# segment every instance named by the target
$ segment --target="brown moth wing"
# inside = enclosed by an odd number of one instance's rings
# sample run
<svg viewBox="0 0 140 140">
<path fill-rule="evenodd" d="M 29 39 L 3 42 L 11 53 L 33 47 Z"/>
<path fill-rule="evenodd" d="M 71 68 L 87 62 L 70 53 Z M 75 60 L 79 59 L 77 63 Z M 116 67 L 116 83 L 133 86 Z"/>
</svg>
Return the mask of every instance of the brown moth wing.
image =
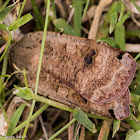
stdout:
<svg viewBox="0 0 140 140">
<path fill-rule="evenodd" d="M 74 89 L 77 93 L 81 94 L 84 98 L 93 103 L 101 104 L 105 103 L 109 103 L 117 99 L 119 99 L 126 90 L 131 81 L 134 76 L 136 64 L 132 57 L 127 53 L 121 51 L 121 50 L 113 48 L 108 45 L 104 43 L 96 43 L 95 41 L 83 38 L 76 37 L 68 35 L 60 35 L 59 33 L 51 32 L 47 32 L 46 40 L 46 44 L 44 52 L 43 62 L 42 66 L 45 71 L 50 74 L 55 78 L 61 80 L 59 81 Z M 33 61 L 39 59 L 40 48 L 42 39 L 43 32 L 33 32 L 35 33 L 30 33 L 25 36 L 16 46 L 18 46 L 18 52 L 25 52 L 24 56 L 25 55 L 34 55 Z M 30 61 L 25 57 L 27 60 L 25 61 Z M 35 63 L 35 67 L 37 66 Z"/>
<path fill-rule="evenodd" d="M 68 105 L 75 107 L 77 106 L 83 110 L 87 112 L 90 112 L 94 114 L 99 115 L 106 117 L 112 118 L 112 117 L 120 120 L 125 118 L 129 116 L 129 91 L 127 90 L 123 96 L 117 100 L 111 103 L 107 103 L 100 105 L 89 102 L 91 101 L 86 101 L 80 94 L 76 93 L 76 91 L 64 84 L 60 83 L 60 81 L 59 80 L 54 78 L 53 76 L 48 73 L 43 69 L 42 68 L 40 75 L 40 79 L 39 83 L 38 92 L 42 95 L 46 97 L 46 96 L 50 98 L 65 104 Z M 35 83 L 36 79 L 35 77 L 36 73 L 36 69 L 35 67 L 29 63 L 26 66 L 26 68 L 32 69 L 27 76 L 28 86 L 33 89 L 35 89 Z M 16 76 L 24 82 L 24 78 L 22 74 L 17 74 Z M 19 68 L 22 68 L 20 64 L 18 63 L 15 64 L 21 67 Z M 32 56 L 29 56 L 30 60 L 32 60 Z M 24 57 L 23 60 L 24 62 Z"/>
<path fill-rule="evenodd" d="M 78 106 L 84 109 L 79 103 L 78 99 L 82 100 L 82 97 L 77 94 L 73 94 L 76 92 L 79 93 L 89 101 L 93 102 L 94 104 L 87 102 L 89 105 L 85 106 L 86 110 L 89 106 L 90 110 L 91 111 L 102 115 L 109 116 L 110 113 L 107 111 L 112 108 L 117 119 L 123 118 L 129 114 L 129 105 L 124 103 L 129 102 L 129 98 L 124 96 L 128 94 L 127 87 L 130 83 L 134 75 L 136 65 L 133 59 L 129 54 L 113 48 L 108 45 L 104 44 L 99 44 L 91 40 L 71 36 L 67 35 L 61 35 L 58 33 L 48 32 L 47 34 L 42 67 L 42 72 L 45 71 L 45 73 L 49 74 L 57 81 L 62 85 L 60 85 L 64 90 L 66 86 L 73 91 L 75 92 L 70 95 L 68 91 L 69 96 L 76 96 L 77 100 L 76 101 L 72 99 L 72 103 L 74 106 Z M 34 85 L 39 57 L 40 51 L 41 41 L 43 32 L 34 32 L 27 35 L 13 47 L 10 54 L 12 63 L 14 63 L 20 68 L 24 67 L 30 71 L 27 76 L 28 80 L 35 79 L 29 82 L 30 87 L 34 87 Z M 44 75 L 40 81 L 44 82 L 38 86 L 42 88 L 39 89 L 40 94 L 44 95 L 46 91 L 50 90 L 50 94 L 48 91 L 47 93 L 49 97 L 67 104 L 71 103 L 71 98 L 62 98 L 62 95 L 59 96 L 55 94 L 55 90 L 58 90 L 58 83 L 51 89 Z M 119 108 L 119 101 L 123 103 L 122 107 L 126 110 L 121 112 L 125 112 L 123 113 L 118 112 L 123 115 L 119 116 L 119 115 L 115 109 L 118 105 Z M 52 86 L 55 82 L 54 81 L 50 83 Z M 43 88 L 40 86 L 44 86 L 47 88 Z M 91 59 L 92 63 L 90 65 Z M 63 95 L 64 97 L 65 91 Z"/>
<path fill-rule="evenodd" d="M 77 106 L 83 110 L 89 112 L 106 117 L 112 117 L 120 120 L 125 118 L 129 116 L 129 90 L 127 90 L 123 96 L 117 100 L 113 101 L 115 102 L 100 105 L 96 104 L 90 102 L 85 100 L 80 94 L 76 93 L 73 89 L 64 84 L 59 83 L 60 81 L 55 79 L 55 78 L 48 73 L 47 73 L 43 70 L 42 69 L 40 77 L 40 81 L 38 89 L 38 92 L 42 95 L 46 97 L 46 96 L 50 98 L 65 104 L 75 107 Z M 30 73 L 30 78 L 28 78 L 29 85 L 33 90 L 35 87 L 35 77 L 32 76 L 33 73 Z"/>
</svg>

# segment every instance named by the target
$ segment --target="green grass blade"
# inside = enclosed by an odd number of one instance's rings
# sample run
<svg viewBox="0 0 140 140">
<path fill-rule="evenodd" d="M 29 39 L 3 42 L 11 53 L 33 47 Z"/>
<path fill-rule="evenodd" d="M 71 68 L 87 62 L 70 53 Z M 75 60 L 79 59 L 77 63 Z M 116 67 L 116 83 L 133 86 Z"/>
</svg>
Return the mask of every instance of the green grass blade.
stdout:
<svg viewBox="0 0 140 140">
<path fill-rule="evenodd" d="M 19 20 L 21 17 L 24 7 L 26 3 L 26 0 L 24 0 L 21 7 L 17 20 Z"/>
<path fill-rule="evenodd" d="M 112 33 L 117 23 L 117 16 L 118 18 L 117 13 L 115 10 L 111 15 L 110 28 L 109 29 L 110 35 Z"/>
<path fill-rule="evenodd" d="M 115 30 L 115 43 L 116 41 L 119 45 L 121 50 L 126 51 L 125 48 L 125 29 L 123 25 L 119 27 L 116 27 Z"/>
<path fill-rule="evenodd" d="M 138 121 L 137 121 L 135 116 L 131 113 L 129 114 L 131 115 L 124 120 L 136 131 L 140 130 L 140 125 Z"/>
<path fill-rule="evenodd" d="M 16 88 L 13 93 L 13 94 L 18 96 L 26 100 L 31 100 L 32 98 L 33 91 L 29 88 L 27 87 L 22 87 L 22 88 L 15 85 L 13 86 Z"/>
<path fill-rule="evenodd" d="M 13 132 L 22 114 L 24 109 L 27 104 L 23 104 L 17 109 L 12 117 L 11 121 L 10 122 L 10 126 L 9 127 L 6 135 L 8 136 L 12 136 L 13 134 Z"/>
<path fill-rule="evenodd" d="M 77 120 L 75 118 L 73 119 L 66 125 L 58 131 L 52 136 L 47 140 L 54 140 L 54 138 L 64 131 L 66 129 Z"/>
<path fill-rule="evenodd" d="M 78 5 L 80 6 L 75 7 L 74 16 L 73 14 L 74 22 L 74 31 L 78 34 L 76 35 L 81 36 L 81 24 L 82 10 L 82 5 Z M 81 3 L 84 1 L 82 0 L 73 0 L 73 4 Z"/>
<path fill-rule="evenodd" d="M 140 53 L 138 53 L 136 57 L 134 59 L 136 62 L 140 57 Z"/>
<path fill-rule="evenodd" d="M 140 30 L 134 30 L 130 31 L 126 31 L 126 38 L 136 37 L 140 38 Z"/>
<path fill-rule="evenodd" d="M 136 108 L 137 107 L 138 107 L 139 102 L 140 98 L 140 96 L 136 94 L 132 93 L 131 94 L 131 98 Z"/>
<path fill-rule="evenodd" d="M 86 3 L 82 17 L 82 20 L 86 14 L 86 12 L 87 12 L 90 1 L 91 0 L 87 0 Z"/>
<path fill-rule="evenodd" d="M 109 38 L 102 38 L 97 40 L 99 41 L 97 42 L 104 42 L 115 48 L 119 48 L 120 50 L 120 47 L 118 43 L 113 40 Z"/>
<path fill-rule="evenodd" d="M 79 36 L 77 34 L 72 28 L 64 19 L 60 18 L 59 19 L 53 20 L 53 23 L 54 25 L 58 30 L 63 29 L 63 33 L 66 34 L 72 35 L 75 36 Z"/>
<path fill-rule="evenodd" d="M 6 0 L 6 1 L 2 6 L 1 8 L 0 6 L 0 11 L 1 11 L 6 7 L 10 0 Z"/>
<path fill-rule="evenodd" d="M 128 11 L 127 14 L 124 15 L 116 25 L 118 27 L 120 27 L 123 23 L 124 25 L 124 23 L 130 16 L 130 11 Z"/>
<path fill-rule="evenodd" d="M 120 126 L 120 120 L 114 120 L 113 123 L 113 133 L 112 137 L 113 139 L 115 135 L 118 130 L 119 130 Z"/>
<path fill-rule="evenodd" d="M 140 140 L 140 130 L 135 133 L 134 132 L 134 136 L 133 134 L 128 140 Z"/>
<path fill-rule="evenodd" d="M 47 7 L 46 14 L 45 23 L 43 37 L 41 46 L 40 55 L 39 62 L 38 66 L 36 79 L 35 90 L 35 96 L 37 93 L 39 81 L 39 77 L 41 69 L 41 67 L 43 56 L 43 52 L 44 50 L 46 37 L 48 24 L 49 19 L 50 5 L 50 0 L 48 0 L 47 3 Z M 31 108 L 27 122 L 25 129 L 23 133 L 23 137 L 22 140 L 24 140 L 27 132 L 30 120 L 35 106 L 35 102 L 37 101 L 33 100 Z"/>
<path fill-rule="evenodd" d="M 2 22 L 5 18 L 9 12 L 14 6 L 13 4 L 5 8 L 1 11 L 0 12 L 0 22 Z"/>
<path fill-rule="evenodd" d="M 132 129 L 128 130 L 128 131 L 126 135 L 125 140 L 127 140 L 136 132 Z"/>
<path fill-rule="evenodd" d="M 12 31 L 15 30 L 28 22 L 32 19 L 33 19 L 32 15 L 29 13 L 23 16 L 19 19 L 18 19 L 11 24 L 8 29 L 10 30 L 8 31 Z"/>
<path fill-rule="evenodd" d="M 121 5 L 121 9 L 120 14 L 118 21 L 121 19 L 124 14 L 125 8 L 125 7 L 124 3 L 120 1 Z"/>
<path fill-rule="evenodd" d="M 7 31 L 8 31 L 8 27 L 10 26 L 4 24 L 0 24 L 0 30 Z"/>
<path fill-rule="evenodd" d="M 12 39 L 12 37 L 10 33 L 9 34 L 7 44 L 5 49 L 1 57 L 0 58 L 0 62 L 1 62 L 5 55 L 11 43 Z"/>
<path fill-rule="evenodd" d="M 35 16 L 35 20 L 37 25 L 38 30 L 40 30 L 44 28 L 44 21 L 42 16 L 39 11 L 37 7 L 36 1 L 35 0 L 31 0 L 32 5 L 33 7 L 33 11 Z"/>
<path fill-rule="evenodd" d="M 63 110 L 68 111 L 73 113 L 74 112 L 73 108 L 58 102 L 54 101 L 50 99 L 48 99 L 42 96 L 36 95 L 34 93 L 30 92 L 28 92 L 28 94 L 28 96 L 37 101 L 40 102 L 44 103 L 49 105 Z M 103 119 L 105 119 L 105 117 L 103 117 L 89 113 L 85 113 L 88 114 L 86 115 L 92 118 Z M 25 94 L 27 94 L 25 91 L 24 93 L 23 91 L 23 96 L 21 93 L 21 95 L 17 94 L 15 95 L 22 97 L 20 98 L 26 99 L 26 95 L 24 95 Z M 21 87 L 20 89 L 22 89 Z"/>
<path fill-rule="evenodd" d="M 96 133 L 97 131 L 95 127 L 95 125 L 87 116 L 83 111 L 78 108 L 77 107 L 74 111 L 74 115 L 75 119 L 81 123 L 83 125 L 89 130 L 93 133 Z"/>
<path fill-rule="evenodd" d="M 33 114 L 31 118 L 30 123 L 32 121 L 40 115 L 43 111 L 47 109 L 49 105 L 45 104 L 45 105 L 41 107 L 38 111 L 35 111 L 37 112 Z M 13 135 L 19 131 L 26 126 L 27 122 L 27 120 L 25 121 L 18 126 L 14 129 Z"/>
<path fill-rule="evenodd" d="M 68 7 L 72 8 L 75 8 L 82 5 L 86 3 L 87 2 L 83 0 L 82 2 L 73 3 L 73 4 Z"/>
<path fill-rule="evenodd" d="M 131 92 L 135 94 L 140 95 L 140 69 L 137 74 L 136 79 L 134 86 L 131 86 Z"/>
</svg>

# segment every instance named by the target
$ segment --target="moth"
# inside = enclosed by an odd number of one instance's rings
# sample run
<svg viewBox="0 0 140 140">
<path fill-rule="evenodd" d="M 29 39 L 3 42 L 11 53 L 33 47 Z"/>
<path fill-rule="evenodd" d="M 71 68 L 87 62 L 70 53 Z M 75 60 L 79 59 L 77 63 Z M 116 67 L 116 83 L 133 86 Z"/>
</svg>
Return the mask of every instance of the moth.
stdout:
<svg viewBox="0 0 140 140">
<path fill-rule="evenodd" d="M 110 46 L 105 43 L 97 43 L 96 41 L 84 38 L 77 37 L 48 31 L 46 37 L 40 76 L 38 91 L 41 95 L 71 106 L 78 107 L 85 111 L 95 114 L 107 117 L 112 117 L 121 120 L 129 116 L 130 111 L 129 106 L 130 99 L 130 95 L 128 87 L 130 84 L 135 74 L 136 64 L 134 60 L 131 55 L 118 49 L 114 48 Z M 17 65 L 21 69 L 26 68 L 29 72 L 27 75 L 27 79 L 29 87 L 33 89 L 35 88 L 35 82 L 37 70 L 40 54 L 43 33 L 44 32 L 41 31 L 37 32 L 29 33 L 12 47 L 10 54 L 10 58 L 11 62 Z M 21 80 L 24 81 L 23 75 L 18 73 L 16 76 Z"/>
</svg>

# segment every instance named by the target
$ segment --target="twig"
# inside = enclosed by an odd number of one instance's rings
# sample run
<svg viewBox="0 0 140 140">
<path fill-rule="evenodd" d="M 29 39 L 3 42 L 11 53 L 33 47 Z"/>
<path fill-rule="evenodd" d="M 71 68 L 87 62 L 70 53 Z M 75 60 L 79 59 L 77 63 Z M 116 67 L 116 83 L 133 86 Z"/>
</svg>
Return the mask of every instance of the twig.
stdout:
<svg viewBox="0 0 140 140">
<path fill-rule="evenodd" d="M 108 138 L 109 133 L 112 122 L 112 120 L 105 120 L 104 119 L 103 124 L 101 129 L 97 140 L 107 140 Z"/>
<path fill-rule="evenodd" d="M 79 140 L 85 140 L 85 126 L 82 125 L 81 128 L 80 136 Z"/>
<path fill-rule="evenodd" d="M 81 29 L 87 34 L 89 33 L 87 29 L 82 26 L 81 25 Z"/>
<path fill-rule="evenodd" d="M 41 125 L 44 135 L 45 139 L 48 140 L 48 135 L 45 128 L 43 120 L 41 116 L 39 116 L 39 118 Z"/>
<path fill-rule="evenodd" d="M 67 22 L 68 24 L 71 20 L 75 10 L 75 8 L 72 8 L 68 18 Z"/>
<path fill-rule="evenodd" d="M 97 32 L 100 19 L 102 12 L 104 8 L 105 7 L 111 3 L 113 1 L 111 0 L 100 0 L 99 4 L 96 9 L 95 14 L 95 16 L 90 29 L 88 37 L 90 39 L 96 39 L 96 36 Z"/>
<path fill-rule="evenodd" d="M 134 13 L 131 12 L 131 17 L 134 23 L 138 24 L 136 25 L 140 27 L 140 22 L 136 20 Z"/>
<path fill-rule="evenodd" d="M 96 7 L 98 7 L 94 5 L 92 6 L 91 6 L 82 20 L 82 23 L 87 22 L 85 21 L 89 20 L 95 16 Z"/>
<path fill-rule="evenodd" d="M 63 110 L 58 110 L 54 116 L 50 124 L 53 125 L 53 124 L 56 120 L 62 111 Z"/>
<path fill-rule="evenodd" d="M 69 126 L 68 129 L 68 140 L 72 140 L 73 138 L 74 125 L 73 124 Z M 70 121 L 73 119 L 73 115 L 74 114 L 70 113 Z"/>
<path fill-rule="evenodd" d="M 79 132 L 79 130 L 81 127 L 81 123 L 78 122 L 76 128 L 75 129 L 74 138 L 72 139 L 76 140 L 77 136 Z"/>
<path fill-rule="evenodd" d="M 129 52 L 134 52 L 136 53 L 140 52 L 140 44 L 126 44 L 126 51 Z"/>
<path fill-rule="evenodd" d="M 0 49 L 0 54 L 5 50 L 7 43 L 5 43 Z"/>
<path fill-rule="evenodd" d="M 58 0 L 54 0 L 54 1 L 57 5 L 63 18 L 67 17 L 66 16 L 66 12 L 62 4 L 62 2 Z"/>
</svg>

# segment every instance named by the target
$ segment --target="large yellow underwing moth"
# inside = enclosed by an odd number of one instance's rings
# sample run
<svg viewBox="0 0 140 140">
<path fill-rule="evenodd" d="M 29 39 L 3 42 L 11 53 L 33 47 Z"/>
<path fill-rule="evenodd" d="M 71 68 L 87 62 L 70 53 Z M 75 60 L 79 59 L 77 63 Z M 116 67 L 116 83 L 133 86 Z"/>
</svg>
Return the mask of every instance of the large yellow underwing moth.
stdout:
<svg viewBox="0 0 140 140">
<path fill-rule="evenodd" d="M 134 60 L 131 55 L 118 49 L 114 48 L 110 46 L 105 43 L 98 43 L 93 40 L 63 34 L 52 32 L 47 32 L 45 47 L 43 58 L 41 71 L 40 76 L 38 92 L 42 95 L 71 106 L 77 106 L 86 111 L 103 116 L 110 117 L 114 117 L 117 119 L 122 119 L 126 118 L 129 114 L 129 102 L 130 100 L 128 87 L 132 80 L 135 74 L 136 64 Z M 42 40 L 43 32 L 32 32 L 34 33 L 29 33 L 22 39 L 13 46 L 10 53 L 11 63 L 15 63 L 21 70 L 24 66 L 29 72 L 27 75 L 28 84 L 33 90 L 35 86 L 35 81 L 39 58 Z M 23 75 L 17 74 L 16 76 L 23 81 L 24 81 Z"/>
</svg>

